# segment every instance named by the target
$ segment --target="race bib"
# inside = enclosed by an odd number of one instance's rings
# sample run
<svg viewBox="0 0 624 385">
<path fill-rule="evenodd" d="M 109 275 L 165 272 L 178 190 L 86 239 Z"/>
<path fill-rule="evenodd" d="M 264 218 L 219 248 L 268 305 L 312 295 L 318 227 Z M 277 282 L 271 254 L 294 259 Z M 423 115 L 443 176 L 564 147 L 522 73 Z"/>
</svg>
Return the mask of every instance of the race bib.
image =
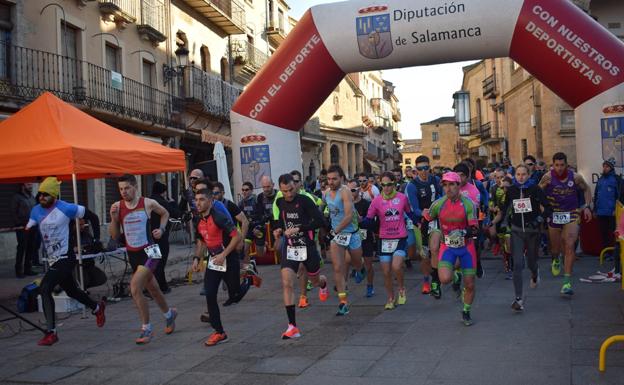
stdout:
<svg viewBox="0 0 624 385">
<path fill-rule="evenodd" d="M 413 230 L 414 228 L 414 224 L 412 220 L 408 218 L 407 220 L 406 218 L 406 226 L 407 230 Z"/>
<path fill-rule="evenodd" d="M 338 233 L 333 239 L 335 243 L 341 246 L 347 247 L 349 245 L 351 238 L 352 233 Z"/>
<path fill-rule="evenodd" d="M 459 231 L 454 231 L 444 237 L 444 242 L 447 247 L 454 248 L 460 248 L 465 246 L 465 236 L 463 232 Z"/>
<path fill-rule="evenodd" d="M 208 263 L 207 267 L 211 270 L 222 272 L 226 272 L 227 268 L 227 260 L 226 262 L 225 258 L 222 265 L 218 265 L 214 263 L 214 261 L 216 257 L 212 256 L 208 258 Z"/>
<path fill-rule="evenodd" d="M 154 244 L 144 248 L 144 250 L 149 258 L 152 259 L 161 259 L 162 255 L 158 244 Z"/>
<path fill-rule="evenodd" d="M 383 239 L 382 241 L 381 248 L 381 252 L 385 254 L 388 253 L 393 253 L 397 248 L 399 241 L 398 239 Z"/>
<path fill-rule="evenodd" d="M 570 212 L 554 212 L 553 215 L 553 223 L 556 224 L 560 224 L 562 225 L 570 223 Z"/>
<path fill-rule="evenodd" d="M 522 199 L 516 199 L 512 201 L 514 212 L 514 213 L 518 214 L 523 213 L 527 213 L 532 212 L 532 207 L 530 198 L 524 198 Z"/>
<path fill-rule="evenodd" d="M 367 238 L 367 230 L 365 229 L 360 229 L 359 232 L 360 236 L 362 240 L 366 240 Z"/>
<path fill-rule="evenodd" d="M 302 262 L 307 260 L 307 247 L 305 246 L 288 246 L 287 249 L 287 259 L 293 261 Z"/>
</svg>

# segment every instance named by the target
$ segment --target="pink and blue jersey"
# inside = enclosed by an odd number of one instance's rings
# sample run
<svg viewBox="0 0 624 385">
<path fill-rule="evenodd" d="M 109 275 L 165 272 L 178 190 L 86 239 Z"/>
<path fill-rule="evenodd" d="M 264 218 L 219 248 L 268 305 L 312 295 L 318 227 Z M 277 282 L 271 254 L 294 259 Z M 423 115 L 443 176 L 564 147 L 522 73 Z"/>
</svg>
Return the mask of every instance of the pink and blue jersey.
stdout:
<svg viewBox="0 0 624 385">
<path fill-rule="evenodd" d="M 469 182 L 469 183 L 464 184 L 466 185 L 460 187 L 460 193 L 464 196 L 470 199 L 474 204 L 476 208 L 479 208 L 481 199 L 481 194 L 479 190 L 476 186 Z"/>
<path fill-rule="evenodd" d="M 453 201 L 446 196 L 435 201 L 431 206 L 428 213 L 424 218 L 429 221 L 434 219 L 438 219 L 440 223 L 441 228 L 444 235 L 448 235 L 452 230 L 465 230 L 470 226 L 474 226 L 478 225 L 476 206 L 472 200 L 462 195 L 459 200 Z M 478 195 L 478 190 L 476 189 Z"/>
<path fill-rule="evenodd" d="M 384 200 L 383 195 L 379 195 L 374 198 L 367 212 L 367 218 L 373 220 L 376 216 L 379 220 L 379 234 L 381 239 L 398 239 L 407 237 L 407 232 L 404 214 L 412 212 L 407 198 L 404 194 L 397 192 L 394 197 Z"/>
</svg>

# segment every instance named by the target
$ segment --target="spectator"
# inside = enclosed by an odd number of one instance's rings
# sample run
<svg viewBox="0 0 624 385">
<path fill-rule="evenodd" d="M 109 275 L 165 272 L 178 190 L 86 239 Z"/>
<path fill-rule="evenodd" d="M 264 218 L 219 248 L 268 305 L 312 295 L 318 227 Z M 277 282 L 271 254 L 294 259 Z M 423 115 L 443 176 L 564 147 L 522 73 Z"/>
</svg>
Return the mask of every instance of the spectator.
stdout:
<svg viewBox="0 0 624 385">
<path fill-rule="evenodd" d="M 31 210 L 36 204 L 35 198 L 32 195 L 32 183 L 25 183 L 20 185 L 19 191 L 13 196 L 10 206 L 10 211 L 12 218 L 14 227 L 20 227 L 16 230 L 17 245 L 15 265 L 15 274 L 17 278 L 22 278 L 25 276 L 33 276 L 38 274 L 32 270 L 33 261 L 38 264 L 38 258 L 37 231 L 26 231 L 24 228 L 29 220 Z"/>
<path fill-rule="evenodd" d="M 622 190 L 622 179 L 615 172 L 615 158 L 610 158 L 603 162 L 603 166 L 602 174 L 599 178 L 596 185 L 594 195 L 594 209 L 597 216 L 599 226 L 602 239 L 602 247 L 604 248 L 613 246 L 614 242 L 613 236 L 615 229 L 615 214 L 616 202 L 619 198 Z M 619 256 L 616 254 L 614 259 L 615 265 L 615 273 L 619 274 L 621 269 Z"/>
<path fill-rule="evenodd" d="M 154 275 L 163 294 L 168 294 L 171 290 L 166 279 L 165 269 L 167 262 L 170 249 L 169 239 L 168 239 L 171 226 L 169 223 L 165 229 L 164 233 L 160 239 L 154 240 L 159 246 L 161 252 L 162 258 L 155 271 Z M 178 218 L 182 215 L 173 202 L 167 199 L 167 186 L 159 181 L 155 181 L 152 187 L 152 193 L 150 198 L 154 200 L 168 211 L 170 218 Z M 150 221 L 152 229 L 156 229 L 160 228 L 160 215 L 153 211 L 151 215 Z"/>
</svg>

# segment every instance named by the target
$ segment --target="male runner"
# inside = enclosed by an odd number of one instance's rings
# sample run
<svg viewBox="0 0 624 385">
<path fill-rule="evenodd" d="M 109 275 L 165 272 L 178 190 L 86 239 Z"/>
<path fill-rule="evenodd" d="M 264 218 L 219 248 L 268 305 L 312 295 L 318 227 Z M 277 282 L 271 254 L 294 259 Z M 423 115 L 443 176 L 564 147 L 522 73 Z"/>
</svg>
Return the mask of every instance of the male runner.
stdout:
<svg viewBox="0 0 624 385">
<path fill-rule="evenodd" d="M 223 328 L 220 317 L 220 312 L 217 300 L 218 288 L 222 279 L 229 281 L 228 287 L 238 286 L 239 281 L 238 254 L 234 252 L 242 237 L 235 226 L 232 220 L 213 207 L 213 197 L 211 189 L 201 189 L 195 196 L 198 209 L 201 216 L 197 226 L 198 237 L 196 250 L 206 249 L 206 254 L 209 260 L 204 276 L 204 284 L 208 309 L 210 315 L 209 322 L 215 331 L 210 336 L 205 342 L 205 346 L 212 346 L 227 341 L 228 337 Z M 203 264 L 203 254 L 193 256 L 193 270 L 198 272 Z M 228 265 L 237 267 L 228 270 Z"/>
<path fill-rule="evenodd" d="M 372 230 L 360 228 L 359 233 L 362 240 L 362 253 L 367 274 L 367 280 L 366 297 L 370 298 L 375 295 L 374 286 L 374 275 L 373 260 L 375 252 L 375 242 Z M 351 192 L 355 208 L 358 214 L 358 220 L 360 224 L 363 221 L 367 214 L 371 203 L 361 197 L 357 179 L 353 179 L 347 184 Z"/>
<path fill-rule="evenodd" d="M 378 187 L 374 185 L 373 181 L 369 181 L 366 173 L 361 173 L 357 176 L 358 182 L 360 185 L 360 193 L 362 198 L 370 202 L 377 196 L 380 194 Z"/>
<path fill-rule="evenodd" d="M 355 283 L 361 283 L 367 271 L 363 268 L 361 241 L 357 217 L 350 191 L 343 186 L 342 182 L 345 175 L 341 167 L 337 165 L 333 165 L 328 168 L 327 177 L 330 190 L 324 195 L 324 201 L 327 205 L 329 211 L 333 237 L 330 244 L 330 250 L 334 272 L 334 277 L 340 303 L 336 315 L 342 316 L 349 313 L 349 309 L 346 290 L 345 276 L 348 270 L 345 260 L 345 253 L 347 249 L 351 258 L 351 264 L 355 270 Z"/>
<path fill-rule="evenodd" d="M 558 276 L 560 272 L 560 257 L 562 242 L 564 247 L 564 282 L 560 293 L 566 296 L 570 296 L 574 294 L 571 283 L 571 276 L 576 256 L 576 242 L 578 240 L 581 211 L 586 221 L 590 221 L 592 217 L 591 203 L 592 199 L 591 192 L 583 177 L 568 168 L 567 157 L 564 153 L 560 152 L 553 155 L 553 167 L 551 171 L 543 176 L 539 184 L 544 191 L 553 209 L 552 217 L 548 221 L 548 229 L 550 242 L 552 261 L 551 269 L 553 276 Z M 583 193 L 586 203 L 581 206 L 579 199 L 579 192 Z"/>
<path fill-rule="evenodd" d="M 239 209 L 243 212 L 247 219 L 249 224 L 254 223 L 256 214 L 255 210 L 256 204 L 256 197 L 253 193 L 253 186 L 251 182 L 244 182 L 241 190 L 242 198 L 238 205 Z M 243 266 L 250 264 L 250 251 L 252 243 L 255 239 L 252 226 L 248 226 L 247 232 L 241 234 L 244 238 L 244 251 Z"/>
<path fill-rule="evenodd" d="M 262 193 L 257 195 L 256 210 L 256 220 L 251 226 L 253 233 L 256 238 L 256 246 L 257 256 L 264 256 L 265 252 L 265 244 L 267 236 L 272 236 L 272 234 L 266 234 L 266 224 L 271 222 L 273 219 L 273 203 L 276 197 L 277 192 L 274 188 L 274 184 L 270 177 L 265 175 L 261 179 L 261 183 Z"/>
<path fill-rule="evenodd" d="M 453 280 L 453 271 L 455 263 L 458 259 L 463 273 L 464 288 L 463 299 L 462 319 L 465 326 L 472 326 L 471 309 L 475 294 L 476 252 L 472 235 L 478 231 L 478 222 L 476 214 L 476 208 L 473 202 L 461 194 L 460 189 L 461 178 L 456 172 L 446 172 L 441 179 L 445 196 L 435 201 L 429 209 L 424 209 L 423 216 L 429 221 L 439 218 L 444 240 L 440 246 L 439 259 L 439 276 L 442 283 L 446 284 Z"/>
<path fill-rule="evenodd" d="M 512 264 L 510 240 L 511 236 L 508 226 L 499 221 L 489 226 L 489 233 L 491 242 L 496 245 L 492 249 L 493 254 L 496 255 L 502 250 L 505 277 L 508 281 L 512 279 Z M 511 181 L 502 168 L 498 168 L 494 171 L 496 184 L 493 185 L 490 190 L 489 213 L 495 218 L 500 212 L 502 216 L 507 213 L 502 211 L 506 202 L 506 192 L 511 183 Z"/>
<path fill-rule="evenodd" d="M 96 315 L 96 325 L 101 328 L 105 322 L 105 304 L 103 300 L 98 303 L 91 299 L 88 294 L 78 287 L 72 274 L 76 265 L 76 259 L 70 238 L 72 231 L 69 226 L 72 219 L 83 218 L 85 214 L 85 207 L 68 203 L 59 199 L 61 182 L 54 177 L 48 177 L 39 185 L 39 204 L 32 208 L 29 219 L 26 225 L 26 231 L 33 231 L 31 227 L 38 226 L 41 234 L 49 268 L 42 279 L 40 287 L 44 314 L 46 321 L 46 333 L 37 343 L 41 346 L 50 346 L 58 341 L 55 320 L 55 303 L 51 293 L 58 284 L 65 291 L 68 296 L 75 299 L 92 310 L 92 314 Z"/>
<path fill-rule="evenodd" d="M 431 174 L 430 161 L 427 156 L 421 155 L 416 159 L 415 166 L 416 173 L 411 182 L 407 184 L 405 191 L 410 203 L 411 208 L 415 215 L 421 223 L 420 229 L 416 230 L 421 232 L 421 244 L 428 243 L 432 258 L 426 252 L 421 255 L 421 271 L 424 275 L 422 293 L 427 294 L 431 293 L 435 298 L 439 299 L 441 294 L 440 285 L 437 269 L 437 254 L 439 249 L 440 237 L 439 232 L 435 231 L 437 229 L 436 222 L 428 222 L 422 220 L 422 210 L 429 208 L 434 201 L 442 196 L 442 191 L 439 178 Z M 432 285 L 429 283 L 430 275 L 433 279 Z M 422 246 L 417 246 L 417 249 L 422 249 Z"/>
<path fill-rule="evenodd" d="M 118 186 L 122 200 L 112 204 L 110 210 L 111 221 L 109 225 L 109 232 L 112 239 L 120 239 L 120 227 L 123 231 L 123 236 L 128 257 L 133 273 L 131 281 L 131 294 L 139 313 L 142 322 L 141 335 L 134 341 L 138 344 L 145 344 L 150 342 L 153 337 L 153 331 L 150 321 L 149 306 L 143 293 L 144 289 L 148 291 L 161 310 L 166 320 L 165 333 L 170 334 L 174 332 L 177 309 L 169 307 L 154 277 L 154 273 L 161 257 L 158 248 L 154 243 L 153 239 L 160 239 L 164 232 L 169 218 L 169 213 L 154 200 L 140 196 L 137 189 L 137 179 L 132 175 L 126 174 L 118 179 Z M 160 227 L 151 231 L 149 229 L 150 216 L 153 211 L 161 216 Z"/>
<path fill-rule="evenodd" d="M 283 298 L 289 324 L 287 329 L 282 335 L 282 339 L 299 338 L 301 334 L 297 326 L 295 314 L 295 295 L 294 288 L 296 280 L 296 274 L 300 264 L 304 264 L 309 278 L 315 287 L 319 287 L 319 298 L 322 302 L 328 299 L 327 279 L 320 275 L 320 257 L 314 242 L 314 231 L 321 226 L 323 220 L 320 212 L 310 199 L 298 193 L 293 183 L 293 178 L 291 174 L 284 174 L 279 177 L 278 183 L 283 196 L 277 200 L 279 220 L 273 222 L 273 234 L 278 242 L 281 252 L 281 274 L 283 290 Z"/>
</svg>

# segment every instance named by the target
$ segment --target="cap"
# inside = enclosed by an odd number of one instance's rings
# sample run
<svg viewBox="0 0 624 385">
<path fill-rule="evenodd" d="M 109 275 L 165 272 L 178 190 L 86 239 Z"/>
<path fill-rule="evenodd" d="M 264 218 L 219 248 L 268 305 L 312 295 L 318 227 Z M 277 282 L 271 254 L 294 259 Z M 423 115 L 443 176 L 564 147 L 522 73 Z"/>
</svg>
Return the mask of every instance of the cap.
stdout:
<svg viewBox="0 0 624 385">
<path fill-rule="evenodd" d="M 615 169 L 615 165 L 616 163 L 615 158 L 611 157 L 610 159 L 604 160 L 603 165 L 606 164 L 612 168 L 613 169 Z"/>
<path fill-rule="evenodd" d="M 59 197 L 60 193 L 60 186 L 61 182 L 55 177 L 47 177 L 39 186 L 39 192 L 48 194 L 57 198 Z"/>
<path fill-rule="evenodd" d="M 461 181 L 460 176 L 455 172 L 450 171 L 443 174 L 442 178 L 442 182 L 450 182 L 459 184 Z"/>
</svg>

